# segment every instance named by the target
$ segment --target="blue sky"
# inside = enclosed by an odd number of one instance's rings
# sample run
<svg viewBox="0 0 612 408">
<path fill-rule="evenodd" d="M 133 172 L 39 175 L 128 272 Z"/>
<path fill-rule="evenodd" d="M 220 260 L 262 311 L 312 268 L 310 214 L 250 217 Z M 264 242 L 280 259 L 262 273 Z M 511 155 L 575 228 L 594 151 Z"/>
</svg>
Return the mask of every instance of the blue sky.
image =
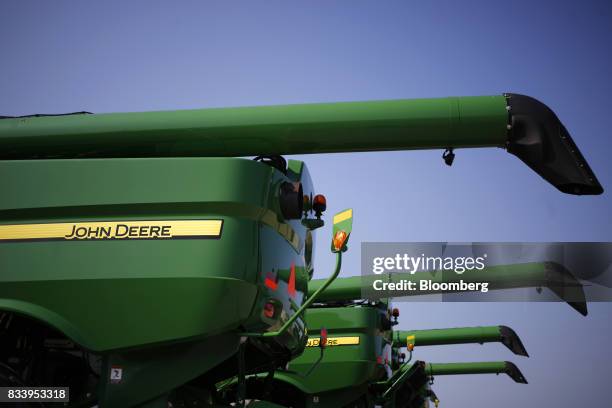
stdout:
<svg viewBox="0 0 612 408">
<path fill-rule="evenodd" d="M 508 91 L 531 95 L 547 103 L 563 121 L 606 190 L 610 188 L 610 112 L 612 89 L 612 4 L 604 1 L 466 1 L 334 1 L 287 2 L 207 1 L 174 2 L 148 1 L 89 3 L 77 1 L 4 1 L 0 7 L 0 114 L 58 113 L 75 111 L 110 112 L 295 103 L 496 94 Z M 317 189 L 328 197 L 328 214 L 347 207 L 355 208 L 354 234 L 343 274 L 359 274 L 359 242 L 364 241 L 608 241 L 612 240 L 612 201 L 608 192 L 595 198 L 563 195 L 502 149 L 459 150 L 452 169 L 442 163 L 440 151 L 341 154 L 300 156 L 310 168 Z M 504 323 L 518 330 L 532 358 L 516 358 L 499 345 L 426 348 L 417 351 L 416 358 L 443 361 L 506 359 L 516 361 L 531 384 L 518 386 L 502 376 L 438 378 L 435 385 L 443 407 L 536 406 L 571 407 L 609 402 L 610 335 L 611 304 L 591 304 L 587 319 L 561 303 L 464 304 L 402 303 L 401 329 Z M 332 267 L 326 231 L 319 235 L 316 266 L 320 278 Z"/>
</svg>

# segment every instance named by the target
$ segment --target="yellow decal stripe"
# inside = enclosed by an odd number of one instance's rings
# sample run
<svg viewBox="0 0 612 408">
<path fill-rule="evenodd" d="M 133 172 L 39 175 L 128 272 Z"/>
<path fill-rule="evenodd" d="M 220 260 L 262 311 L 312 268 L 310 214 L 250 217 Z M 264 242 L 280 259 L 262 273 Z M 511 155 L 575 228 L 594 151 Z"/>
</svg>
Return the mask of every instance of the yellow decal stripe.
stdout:
<svg viewBox="0 0 612 408">
<path fill-rule="evenodd" d="M 341 222 L 351 218 L 352 216 L 352 209 L 349 209 L 347 210 L 335 215 L 333 219 L 333 224 L 337 224 Z"/>
<path fill-rule="evenodd" d="M 332 337 L 328 338 L 327 342 L 327 346 L 334 346 L 353 345 L 357 345 L 360 343 L 360 339 L 357 335 L 352 337 Z M 306 347 L 318 347 L 320 339 L 317 337 L 309 338 Z"/>
<path fill-rule="evenodd" d="M 199 237 L 212 238 L 217 238 L 221 236 L 223 220 L 157 220 L 153 221 L 116 221 L 94 222 L 65 223 L 28 224 L 0 225 L 0 241 L 31 240 L 52 240 L 56 239 L 63 240 L 92 240 L 115 239 L 150 239 L 195 238 Z"/>
</svg>

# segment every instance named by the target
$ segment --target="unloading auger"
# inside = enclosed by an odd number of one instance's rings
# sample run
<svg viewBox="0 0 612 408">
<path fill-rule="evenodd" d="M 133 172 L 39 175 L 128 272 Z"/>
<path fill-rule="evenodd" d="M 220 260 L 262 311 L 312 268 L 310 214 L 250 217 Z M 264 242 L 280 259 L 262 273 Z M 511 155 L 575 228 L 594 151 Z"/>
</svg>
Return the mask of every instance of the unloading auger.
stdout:
<svg viewBox="0 0 612 408">
<path fill-rule="evenodd" d="M 498 342 L 503 344 L 512 352 L 517 355 L 528 357 L 528 354 L 519 337 L 510 327 L 504 326 L 483 326 L 479 327 L 467 327 L 447 329 L 414 330 L 408 331 L 393 330 L 393 343 L 398 347 L 432 346 L 439 345 L 462 344 L 476 343 L 481 344 L 493 342 Z"/>
<path fill-rule="evenodd" d="M 0 160 L 53 158 L 216 157 L 261 156 L 346 152 L 427 149 L 448 149 L 447 157 L 450 161 L 451 148 L 500 147 L 515 155 L 562 192 L 573 194 L 601 194 L 603 189 L 562 123 L 546 105 L 528 96 L 508 93 L 500 96 L 466 97 L 272 106 L 136 113 L 55 115 L 51 116 L 37 115 L 1 120 L 0 125 Z"/>
<path fill-rule="evenodd" d="M 316 193 L 304 162 L 285 159 L 280 155 L 424 149 L 445 149 L 445 163 L 450 164 L 458 148 L 501 147 L 512 153 L 565 194 L 601 194 L 603 189 L 556 114 L 534 98 L 513 94 L 493 96 L 317 104 L 136 113 L 41 115 L 0 117 L 0 385 L 70 385 L 72 405 L 111 407 L 166 407 L 169 401 L 178 407 L 182 401 L 214 405 L 236 403 L 236 396 L 219 395 L 216 384 L 236 376 L 274 372 L 302 354 L 308 342 L 306 322 L 301 314 L 320 285 L 310 282 L 313 270 L 313 235 L 324 224 L 325 196 Z M 354 327 L 372 327 L 380 311 L 342 307 L 342 313 L 363 313 Z M 366 371 L 345 371 L 340 360 L 333 369 L 348 374 L 351 383 L 366 384 L 355 376 L 371 377 L 370 355 L 364 361 Z M 334 226 L 348 235 L 352 211 L 334 216 Z M 336 288 L 333 284 L 318 293 L 322 296 Z M 331 375 L 328 384 L 334 384 L 343 377 Z M 329 281 L 339 273 L 339 261 Z M 328 316 L 313 325 L 320 328 Z M 332 239 L 343 243 L 342 233 Z M 241 156 L 258 156 L 251 161 Z"/>
</svg>

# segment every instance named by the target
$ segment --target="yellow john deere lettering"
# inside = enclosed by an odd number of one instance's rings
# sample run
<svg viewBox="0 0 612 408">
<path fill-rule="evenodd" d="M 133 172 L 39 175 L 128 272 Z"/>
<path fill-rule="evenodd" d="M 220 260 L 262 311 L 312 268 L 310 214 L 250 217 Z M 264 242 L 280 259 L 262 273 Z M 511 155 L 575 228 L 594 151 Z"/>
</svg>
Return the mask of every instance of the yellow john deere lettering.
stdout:
<svg viewBox="0 0 612 408">
<path fill-rule="evenodd" d="M 117 239 L 162 239 L 185 238 L 219 238 L 221 235 L 223 220 L 155 220 L 153 221 L 116 221 L 94 222 L 65 223 L 28 224 L 0 225 L 0 241 L 43 240 L 94 240 Z"/>
<path fill-rule="evenodd" d="M 327 346 L 334 346 L 353 345 L 357 345 L 360 343 L 360 339 L 357 335 L 353 337 L 333 337 L 328 338 L 327 342 Z M 312 337 L 314 338 L 309 338 L 306 347 L 318 347 L 320 339 L 317 337 Z"/>
</svg>

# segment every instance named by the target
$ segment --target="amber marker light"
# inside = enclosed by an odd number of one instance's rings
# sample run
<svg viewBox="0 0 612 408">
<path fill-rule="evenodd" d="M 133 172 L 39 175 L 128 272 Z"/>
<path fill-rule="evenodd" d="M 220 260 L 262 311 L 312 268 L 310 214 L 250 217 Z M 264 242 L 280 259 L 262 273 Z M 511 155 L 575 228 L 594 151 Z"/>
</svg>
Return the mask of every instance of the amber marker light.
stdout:
<svg viewBox="0 0 612 408">
<path fill-rule="evenodd" d="M 338 231 L 337 231 L 333 239 L 333 244 L 334 248 L 336 251 L 340 251 L 343 247 L 346 240 L 348 236 L 346 232 L 342 230 Z"/>
<path fill-rule="evenodd" d="M 318 194 L 313 198 L 313 202 L 312 207 L 315 212 L 315 215 L 320 217 L 322 213 L 326 210 L 326 199 L 324 195 Z"/>
</svg>

